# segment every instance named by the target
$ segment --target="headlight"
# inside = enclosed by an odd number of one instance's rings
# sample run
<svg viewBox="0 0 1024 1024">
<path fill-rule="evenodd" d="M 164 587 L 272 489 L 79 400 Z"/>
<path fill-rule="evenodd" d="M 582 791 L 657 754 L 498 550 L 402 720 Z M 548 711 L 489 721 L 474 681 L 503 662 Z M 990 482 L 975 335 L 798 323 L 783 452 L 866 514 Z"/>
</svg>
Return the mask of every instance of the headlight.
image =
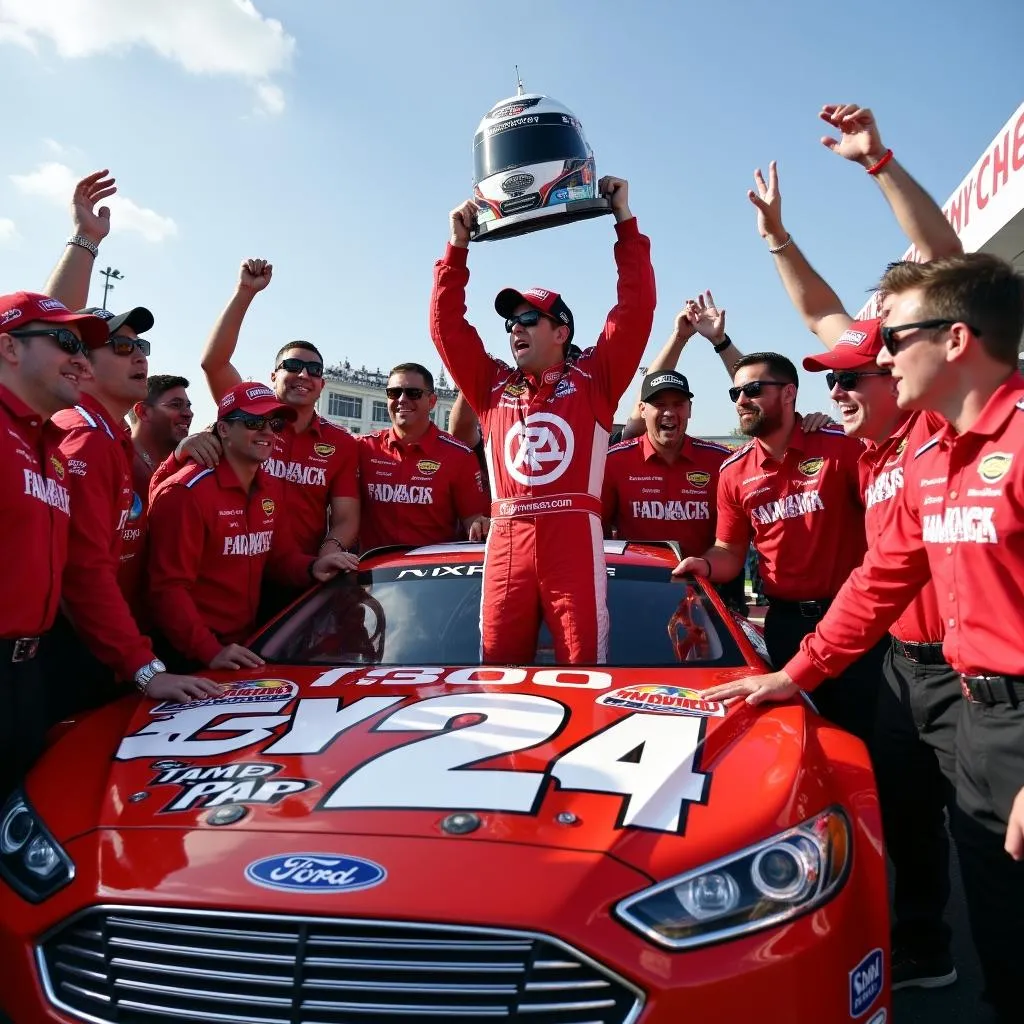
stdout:
<svg viewBox="0 0 1024 1024">
<path fill-rule="evenodd" d="M 16 791 L 6 802 L 0 815 L 0 877 L 21 896 L 30 902 L 37 903 L 47 898 L 74 878 L 74 865 L 68 856 L 45 827 L 21 793 Z"/>
<path fill-rule="evenodd" d="M 850 829 L 846 815 L 836 806 L 803 823 L 753 846 L 662 883 L 619 902 L 615 913 L 628 925 L 656 943 L 676 951 L 729 939 L 770 927 L 810 911 L 830 899 L 846 880 L 851 860 Z"/>
</svg>

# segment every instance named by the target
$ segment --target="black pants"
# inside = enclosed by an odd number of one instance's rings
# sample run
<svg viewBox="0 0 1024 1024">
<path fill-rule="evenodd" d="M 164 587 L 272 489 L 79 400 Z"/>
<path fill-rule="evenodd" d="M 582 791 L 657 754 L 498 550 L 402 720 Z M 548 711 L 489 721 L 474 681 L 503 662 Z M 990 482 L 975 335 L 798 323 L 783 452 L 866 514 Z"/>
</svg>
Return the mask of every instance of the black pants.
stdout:
<svg viewBox="0 0 1024 1024">
<path fill-rule="evenodd" d="M 893 947 L 914 956 L 925 957 L 948 952 L 952 932 L 943 916 L 950 892 L 949 869 L 949 839 L 945 824 L 945 809 L 952 815 L 954 803 L 956 731 L 963 703 L 958 676 L 946 663 L 924 666 L 890 650 L 884 660 L 884 684 L 879 699 L 876 735 L 872 748 L 887 850 L 895 869 Z"/>
<path fill-rule="evenodd" d="M 1024 707 L 1001 704 L 990 706 L 964 701 L 957 736 L 957 788 L 953 832 L 958 849 L 971 929 L 986 985 L 986 998 L 993 1004 L 1000 1022 L 1018 1022 L 1024 1017 L 1020 984 L 1024 953 L 1024 861 L 1014 861 L 1003 849 L 1007 822 L 1014 799 L 1024 785 Z"/>
<path fill-rule="evenodd" d="M 43 750 L 46 728 L 45 697 L 38 658 L 12 663 L 13 642 L 0 639 L 0 735 L 0 805 L 19 783 Z"/>
<path fill-rule="evenodd" d="M 882 686 L 882 664 L 889 642 L 887 637 L 855 662 L 838 677 L 824 681 L 814 689 L 811 699 L 821 715 L 835 724 L 855 734 L 870 747 L 873 740 L 877 705 Z M 779 670 L 796 653 L 803 637 L 814 631 L 822 616 L 804 616 L 795 606 L 769 603 L 764 625 L 765 640 L 773 666 Z"/>
<path fill-rule="evenodd" d="M 101 706 L 130 692 L 130 687 L 117 685 L 114 672 L 92 654 L 64 616 L 59 614 L 53 627 L 43 640 L 40 651 L 41 672 L 45 680 L 47 725 L 51 725 L 66 718 Z"/>
</svg>

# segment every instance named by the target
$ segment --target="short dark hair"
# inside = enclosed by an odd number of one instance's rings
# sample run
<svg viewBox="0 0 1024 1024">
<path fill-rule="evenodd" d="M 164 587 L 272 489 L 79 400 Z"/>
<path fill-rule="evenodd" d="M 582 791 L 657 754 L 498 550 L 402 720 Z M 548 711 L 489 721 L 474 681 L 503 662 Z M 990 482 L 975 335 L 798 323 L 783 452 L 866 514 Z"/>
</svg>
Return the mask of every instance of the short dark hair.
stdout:
<svg viewBox="0 0 1024 1024">
<path fill-rule="evenodd" d="M 149 376 L 147 380 L 147 393 L 146 404 L 153 405 L 168 391 L 178 387 L 186 389 L 190 386 L 190 382 L 185 378 L 180 376 L 162 374 Z"/>
<path fill-rule="evenodd" d="M 799 383 L 796 367 L 787 357 L 775 352 L 755 352 L 742 357 L 733 364 L 732 373 L 734 378 L 739 369 L 750 365 L 761 364 L 767 365 L 770 374 L 775 378 L 798 387 Z"/>
<path fill-rule="evenodd" d="M 299 349 L 311 352 L 315 354 L 320 360 L 324 364 L 324 358 L 320 351 L 313 343 L 303 340 L 294 340 L 283 345 L 278 351 L 275 357 L 275 365 L 280 361 L 284 353 L 292 349 Z"/>
<path fill-rule="evenodd" d="M 426 367 L 421 364 L 413 362 L 399 363 L 391 369 L 388 374 L 388 378 L 397 373 L 417 373 L 423 377 L 428 391 L 434 392 L 434 379 L 432 374 Z"/>
<path fill-rule="evenodd" d="M 990 357 L 1001 363 L 1017 368 L 1019 347 L 1024 326 L 1024 277 L 1007 261 L 987 253 L 970 253 L 936 259 L 925 263 L 906 262 L 889 267 L 878 286 L 888 294 L 898 294 L 918 287 L 922 292 L 922 319 L 946 319 L 971 325 L 978 333 L 978 340 Z"/>
</svg>

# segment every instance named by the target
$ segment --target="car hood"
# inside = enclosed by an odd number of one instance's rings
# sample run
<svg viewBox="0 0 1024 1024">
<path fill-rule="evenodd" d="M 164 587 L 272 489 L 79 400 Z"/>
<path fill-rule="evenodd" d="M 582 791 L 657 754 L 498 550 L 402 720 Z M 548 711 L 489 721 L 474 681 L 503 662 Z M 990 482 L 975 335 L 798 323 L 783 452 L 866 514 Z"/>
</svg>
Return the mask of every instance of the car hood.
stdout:
<svg viewBox="0 0 1024 1024">
<path fill-rule="evenodd" d="M 32 774 L 27 795 L 59 841 L 100 829 L 173 829 L 306 834 L 310 849 L 330 848 L 331 836 L 456 837 L 467 843 L 513 843 L 608 854 L 658 877 L 684 870 L 785 828 L 829 804 L 831 782 L 815 736 L 825 726 L 800 702 L 755 710 L 742 703 L 730 709 L 698 699 L 696 689 L 746 674 L 750 669 L 380 668 L 366 667 L 324 670 L 265 668 L 258 674 L 232 676 L 222 697 L 179 704 L 127 699 L 95 713 L 59 738 Z"/>
</svg>

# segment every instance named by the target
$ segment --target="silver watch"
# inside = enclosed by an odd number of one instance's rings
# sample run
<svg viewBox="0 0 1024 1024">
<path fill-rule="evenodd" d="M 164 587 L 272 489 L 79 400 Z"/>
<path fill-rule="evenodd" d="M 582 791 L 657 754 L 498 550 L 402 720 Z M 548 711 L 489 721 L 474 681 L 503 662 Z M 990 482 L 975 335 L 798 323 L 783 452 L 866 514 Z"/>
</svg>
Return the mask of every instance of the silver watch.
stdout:
<svg viewBox="0 0 1024 1024">
<path fill-rule="evenodd" d="M 141 694 L 146 695 L 149 684 L 156 675 L 167 671 L 165 664 L 158 659 L 154 659 L 137 670 L 134 676 L 134 680 L 137 688 Z"/>
</svg>

